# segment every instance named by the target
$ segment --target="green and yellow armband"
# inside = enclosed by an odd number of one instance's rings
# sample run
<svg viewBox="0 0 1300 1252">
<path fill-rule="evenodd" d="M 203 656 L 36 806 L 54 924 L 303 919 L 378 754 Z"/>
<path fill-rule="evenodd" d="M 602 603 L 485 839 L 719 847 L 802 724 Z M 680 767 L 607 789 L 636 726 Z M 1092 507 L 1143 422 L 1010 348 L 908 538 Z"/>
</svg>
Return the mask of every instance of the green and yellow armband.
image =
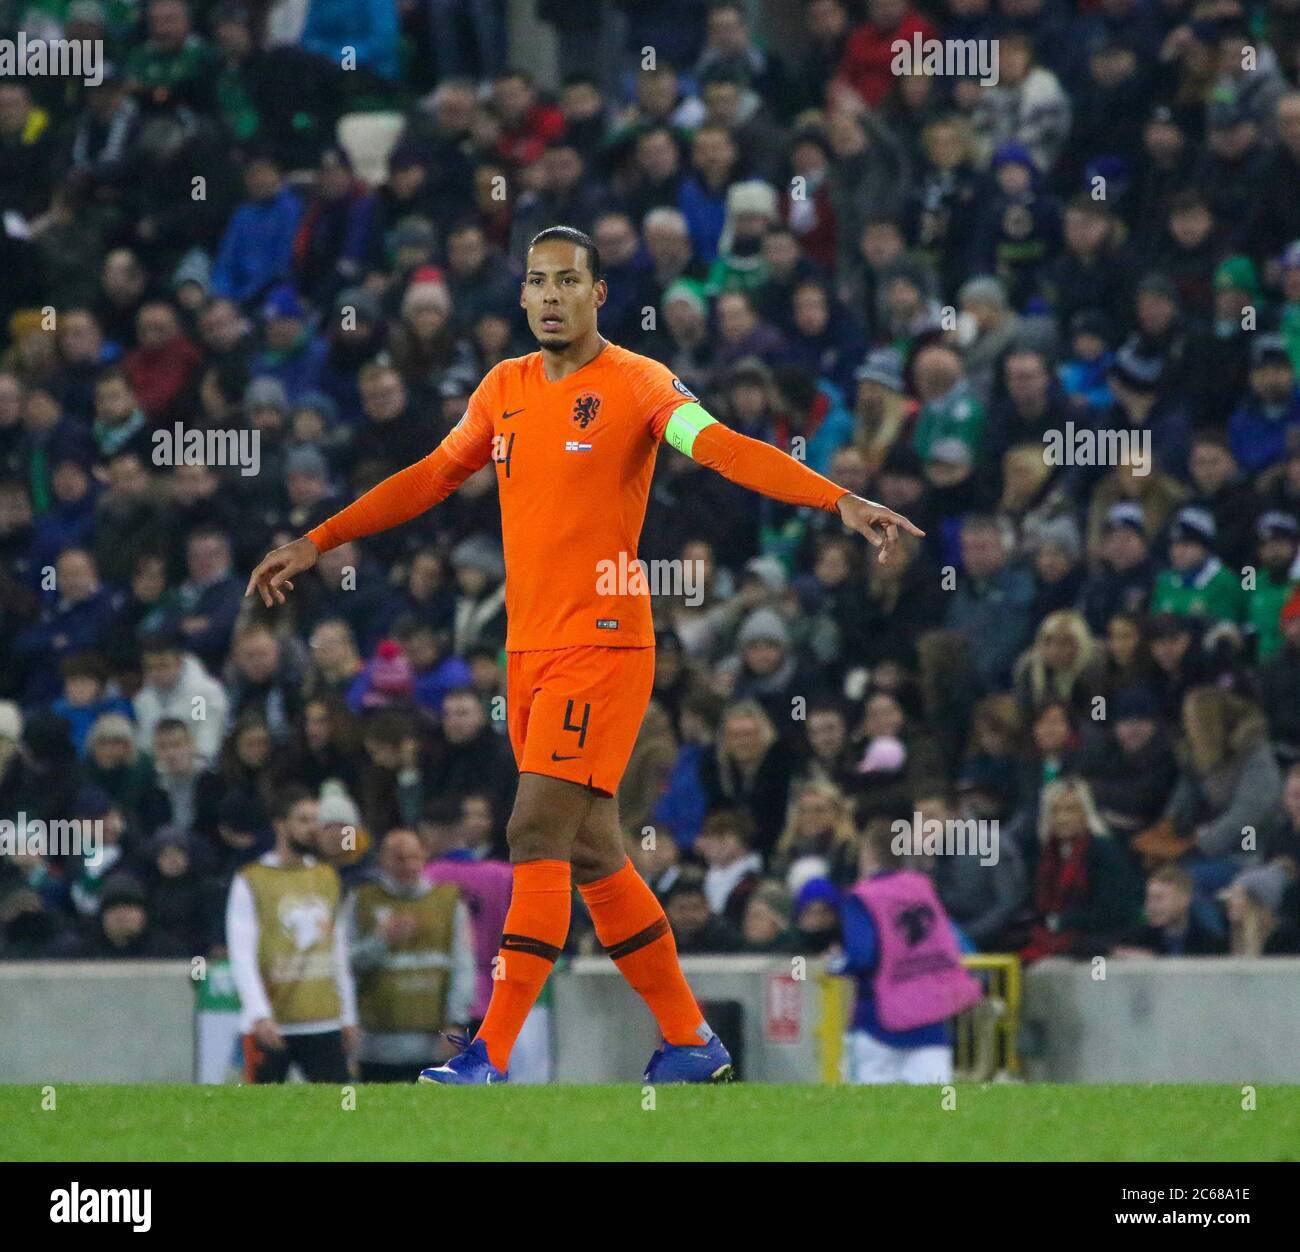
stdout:
<svg viewBox="0 0 1300 1252">
<path fill-rule="evenodd" d="M 717 423 L 717 419 L 710 416 L 698 402 L 690 402 L 677 407 L 670 417 L 665 429 L 664 438 L 671 446 L 689 456 L 693 456 L 693 448 L 696 437 L 709 426 Z"/>
</svg>

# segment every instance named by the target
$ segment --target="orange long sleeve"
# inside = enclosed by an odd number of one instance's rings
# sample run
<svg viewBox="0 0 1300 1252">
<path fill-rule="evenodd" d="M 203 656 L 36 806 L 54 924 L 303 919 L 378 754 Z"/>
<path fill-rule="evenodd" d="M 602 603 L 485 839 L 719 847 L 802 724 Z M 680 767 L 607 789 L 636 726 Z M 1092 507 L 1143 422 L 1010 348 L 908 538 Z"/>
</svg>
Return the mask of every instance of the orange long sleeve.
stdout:
<svg viewBox="0 0 1300 1252">
<path fill-rule="evenodd" d="M 408 521 L 436 505 L 457 489 L 475 470 L 455 460 L 440 446 L 419 461 L 383 480 L 352 503 L 307 533 L 307 538 L 323 553 L 348 541 L 378 533 Z"/>
<path fill-rule="evenodd" d="M 817 507 L 835 513 L 838 500 L 848 493 L 828 479 L 773 446 L 739 433 L 719 422 L 709 425 L 696 436 L 691 454 L 695 461 L 716 471 L 731 481 L 779 501 L 794 505 Z"/>
</svg>

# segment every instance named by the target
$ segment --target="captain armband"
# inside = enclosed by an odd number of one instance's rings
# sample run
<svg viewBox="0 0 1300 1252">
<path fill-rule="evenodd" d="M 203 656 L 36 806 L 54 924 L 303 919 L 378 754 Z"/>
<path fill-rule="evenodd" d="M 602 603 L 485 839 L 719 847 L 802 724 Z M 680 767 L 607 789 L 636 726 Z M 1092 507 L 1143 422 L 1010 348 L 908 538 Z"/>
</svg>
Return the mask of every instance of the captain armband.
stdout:
<svg viewBox="0 0 1300 1252">
<path fill-rule="evenodd" d="M 673 447 L 687 455 L 693 457 L 693 449 L 696 438 L 709 426 L 717 423 L 717 419 L 711 417 L 697 402 L 690 402 L 679 406 L 674 410 L 667 423 L 664 434 L 664 440 Z"/>
</svg>

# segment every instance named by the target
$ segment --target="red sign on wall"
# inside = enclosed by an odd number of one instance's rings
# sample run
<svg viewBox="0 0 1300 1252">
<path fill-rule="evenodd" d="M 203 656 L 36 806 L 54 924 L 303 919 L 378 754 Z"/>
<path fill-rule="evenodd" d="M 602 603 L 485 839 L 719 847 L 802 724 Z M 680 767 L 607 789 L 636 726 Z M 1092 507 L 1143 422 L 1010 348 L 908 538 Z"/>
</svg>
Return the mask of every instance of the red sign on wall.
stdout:
<svg viewBox="0 0 1300 1252">
<path fill-rule="evenodd" d="M 775 973 L 768 976 L 766 986 L 764 1021 L 765 1041 L 772 1043 L 795 1044 L 802 1040 L 802 1010 L 803 990 L 802 983 L 788 975 Z"/>
</svg>

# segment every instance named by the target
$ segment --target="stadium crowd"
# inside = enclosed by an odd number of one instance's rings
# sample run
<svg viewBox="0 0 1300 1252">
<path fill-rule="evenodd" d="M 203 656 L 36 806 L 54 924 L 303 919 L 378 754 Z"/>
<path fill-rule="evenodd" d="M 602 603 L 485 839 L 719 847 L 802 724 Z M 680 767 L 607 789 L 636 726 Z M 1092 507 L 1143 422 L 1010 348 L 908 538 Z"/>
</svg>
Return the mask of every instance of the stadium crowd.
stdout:
<svg viewBox="0 0 1300 1252">
<path fill-rule="evenodd" d="M 659 457 L 640 556 L 702 573 L 698 594 L 659 595 L 656 691 L 619 798 L 631 856 L 666 905 L 681 952 L 824 952 L 837 943 L 842 889 L 856 879 L 862 832 L 965 823 L 997 834 L 995 859 L 931 850 L 939 896 L 973 948 L 1041 956 L 1300 952 L 1300 2 L 1215 0 L 799 0 L 800 39 L 776 50 L 747 4 L 714 0 L 536 5 L 559 35 L 563 85 L 544 91 L 505 44 L 494 2 L 35 0 L 7 7 L 9 30 L 105 40 L 111 58 L 100 83 L 12 76 L 0 82 L 0 816 L 102 820 L 107 848 L 98 863 L 11 851 L 0 860 L 0 957 L 157 956 L 220 952 L 230 875 L 270 846 L 274 797 L 300 785 L 318 797 L 320 852 L 355 887 L 392 829 L 415 830 L 430 861 L 500 859 L 517 776 L 505 732 L 503 570 L 493 466 L 417 522 L 328 552 L 275 611 L 243 593 L 254 563 L 437 445 L 493 363 L 531 350 L 517 292 L 526 240 L 554 222 L 592 233 L 610 286 L 599 324 L 608 339 L 665 362 L 718 418 L 908 516 L 928 532 L 882 565 L 830 515 L 773 505 L 667 449 Z M 999 81 L 892 72 L 892 43 L 913 38 L 997 40 Z M 360 177 L 366 140 L 336 142 L 340 116 L 382 110 L 406 119 L 375 183 Z M 257 435 L 255 462 L 156 454 L 177 429 Z M 576 896 L 571 950 L 594 949 Z"/>
</svg>

